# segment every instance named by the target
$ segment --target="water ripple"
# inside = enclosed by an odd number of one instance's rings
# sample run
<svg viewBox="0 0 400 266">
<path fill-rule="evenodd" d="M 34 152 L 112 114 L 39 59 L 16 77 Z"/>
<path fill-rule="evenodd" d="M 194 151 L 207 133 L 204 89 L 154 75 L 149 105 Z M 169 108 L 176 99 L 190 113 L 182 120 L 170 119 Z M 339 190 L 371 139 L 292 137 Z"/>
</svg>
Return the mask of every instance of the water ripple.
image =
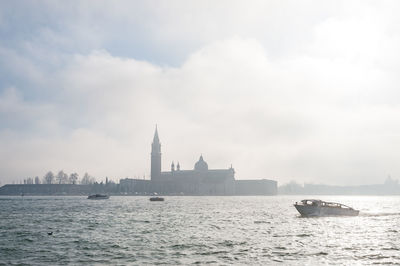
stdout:
<svg viewBox="0 0 400 266">
<path fill-rule="evenodd" d="M 0 197 L 0 265 L 110 265 L 146 265 L 150 264 L 173 265 L 206 264 L 229 265 L 235 264 L 266 265 L 274 265 L 280 263 L 297 265 L 334 264 L 400 264 L 400 241 L 398 237 L 398 219 L 400 215 L 400 197 L 330 197 L 324 199 L 342 202 L 362 210 L 359 217 L 335 217 L 301 218 L 291 204 L 302 198 L 277 196 L 279 197 L 166 197 L 166 201 L 161 204 L 152 204 L 147 197 L 113 197 L 105 201 L 90 201 L 83 197 L 23 197 Z"/>
</svg>

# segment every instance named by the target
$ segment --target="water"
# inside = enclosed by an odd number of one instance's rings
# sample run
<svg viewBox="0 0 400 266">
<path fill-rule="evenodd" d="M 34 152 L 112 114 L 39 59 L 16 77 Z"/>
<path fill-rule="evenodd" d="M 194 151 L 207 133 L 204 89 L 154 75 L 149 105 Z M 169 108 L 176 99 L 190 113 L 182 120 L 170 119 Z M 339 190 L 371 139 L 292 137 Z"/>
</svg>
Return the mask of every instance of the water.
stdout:
<svg viewBox="0 0 400 266">
<path fill-rule="evenodd" d="M 279 263 L 301 265 L 330 264 L 373 264 L 387 263 L 400 264 L 400 197 L 361 197 L 327 196 L 318 198 L 344 203 L 361 210 L 360 217 L 335 217 L 301 218 L 292 205 L 295 201 L 302 200 L 303 196 L 245 197 L 166 197 L 166 202 L 150 202 L 147 197 L 112 197 L 108 200 L 91 201 L 83 197 L 24 197 L 0 197 L 0 265 L 100 265 L 104 264 L 121 265 L 167 264 L 177 265 L 181 264 L 254 265 L 275 265 Z"/>
</svg>

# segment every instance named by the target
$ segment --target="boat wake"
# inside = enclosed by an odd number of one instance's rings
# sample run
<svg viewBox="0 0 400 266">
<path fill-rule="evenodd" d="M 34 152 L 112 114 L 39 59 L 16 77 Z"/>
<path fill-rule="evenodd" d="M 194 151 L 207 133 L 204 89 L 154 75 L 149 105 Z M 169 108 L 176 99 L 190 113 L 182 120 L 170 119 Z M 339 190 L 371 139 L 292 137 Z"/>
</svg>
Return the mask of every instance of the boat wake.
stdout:
<svg viewBox="0 0 400 266">
<path fill-rule="evenodd" d="M 365 212 L 361 212 L 360 211 L 359 216 L 368 217 L 377 217 L 394 216 L 400 216 L 400 213 L 371 213 Z"/>
</svg>

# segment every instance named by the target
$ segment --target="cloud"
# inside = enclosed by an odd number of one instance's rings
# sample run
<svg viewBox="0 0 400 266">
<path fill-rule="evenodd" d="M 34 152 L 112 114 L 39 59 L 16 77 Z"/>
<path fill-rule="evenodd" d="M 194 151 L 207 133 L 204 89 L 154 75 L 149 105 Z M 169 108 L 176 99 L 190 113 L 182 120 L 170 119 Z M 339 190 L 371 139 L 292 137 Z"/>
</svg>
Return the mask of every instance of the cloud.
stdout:
<svg viewBox="0 0 400 266">
<path fill-rule="evenodd" d="M 232 162 L 240 179 L 273 178 L 282 183 L 291 180 L 337 184 L 380 183 L 389 173 L 394 177 L 400 174 L 396 161 L 398 157 L 400 128 L 395 121 L 400 111 L 398 102 L 399 38 L 395 16 L 388 15 L 390 7 L 362 4 L 358 13 L 350 12 L 351 5 L 346 2 L 316 4 L 315 9 L 279 2 L 258 2 L 251 6 L 238 1 L 221 17 L 226 3 L 218 4 L 212 11 L 204 4 L 162 3 L 158 5 L 133 3 L 134 10 L 125 5 L 91 4 L 82 1 L 79 5 L 54 5 L 48 2 L 43 11 L 34 11 L 29 20 L 46 22 L 44 28 L 34 23 L 35 39 L 20 41 L 29 34 L 15 35 L 11 40 L 17 44 L 14 49 L 6 43 L 0 47 L 0 72 L 4 77 L 0 90 L 0 159 L 3 163 L 0 173 L 2 183 L 28 176 L 43 175 L 49 170 L 88 172 L 100 178 L 107 176 L 117 178 L 149 175 L 150 145 L 155 124 L 158 123 L 163 153 L 163 168 L 167 170 L 171 161 L 179 161 L 183 169 L 191 169 L 202 152 L 211 168 L 228 168 Z M 55 12 L 45 19 L 37 14 Z M 120 52 L 130 45 L 131 53 Z M 3 26 L 11 22 L 3 18 Z"/>
</svg>

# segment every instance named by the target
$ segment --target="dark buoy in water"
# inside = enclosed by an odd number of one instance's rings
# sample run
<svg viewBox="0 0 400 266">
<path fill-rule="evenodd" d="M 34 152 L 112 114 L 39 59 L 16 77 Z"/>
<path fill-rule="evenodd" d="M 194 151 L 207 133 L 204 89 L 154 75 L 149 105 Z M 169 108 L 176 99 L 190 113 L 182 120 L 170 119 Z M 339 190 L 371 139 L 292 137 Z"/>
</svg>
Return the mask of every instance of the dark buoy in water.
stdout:
<svg viewBox="0 0 400 266">
<path fill-rule="evenodd" d="M 50 235 L 53 235 L 53 232 L 49 232 L 46 234 Z"/>
</svg>

